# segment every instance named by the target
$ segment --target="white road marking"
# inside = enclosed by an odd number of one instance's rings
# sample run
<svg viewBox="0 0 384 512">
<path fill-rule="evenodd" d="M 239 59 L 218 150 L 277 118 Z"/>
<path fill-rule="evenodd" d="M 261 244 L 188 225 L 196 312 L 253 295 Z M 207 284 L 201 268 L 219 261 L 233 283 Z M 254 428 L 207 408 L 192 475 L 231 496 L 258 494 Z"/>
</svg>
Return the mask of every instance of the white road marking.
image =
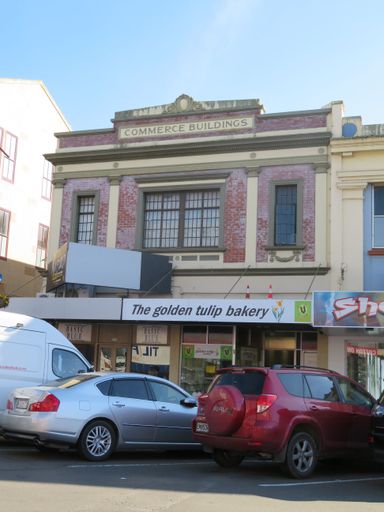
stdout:
<svg viewBox="0 0 384 512">
<path fill-rule="evenodd" d="M 364 477 L 366 478 L 342 479 L 331 480 L 315 481 L 305 481 L 285 483 L 272 483 L 258 484 L 259 487 L 290 487 L 308 485 L 314 485 L 335 484 L 356 482 L 373 481 L 384 480 L 384 477 Z"/>
<path fill-rule="evenodd" d="M 182 466 L 189 465 L 201 465 L 212 464 L 212 461 L 207 461 L 203 462 L 183 462 L 161 463 L 155 463 L 151 462 L 145 463 L 136 463 L 114 464 L 100 464 L 102 463 L 90 464 L 68 465 L 67 468 L 75 469 L 90 468 L 107 468 L 130 467 L 137 467 L 160 466 L 175 466 L 184 465 Z"/>
</svg>

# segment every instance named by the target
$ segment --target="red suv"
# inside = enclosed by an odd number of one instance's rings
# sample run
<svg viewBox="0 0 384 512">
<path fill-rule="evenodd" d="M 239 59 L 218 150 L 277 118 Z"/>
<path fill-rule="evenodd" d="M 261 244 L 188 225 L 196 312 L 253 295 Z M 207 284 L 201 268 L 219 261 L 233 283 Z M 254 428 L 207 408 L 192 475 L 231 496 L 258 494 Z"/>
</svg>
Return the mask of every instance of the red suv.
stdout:
<svg viewBox="0 0 384 512">
<path fill-rule="evenodd" d="M 234 367 L 219 370 L 207 392 L 199 397 L 199 406 L 197 415 L 193 422 L 194 438 L 201 443 L 206 451 L 211 452 L 214 459 L 221 467 L 235 467 L 248 455 L 254 455 L 262 459 L 279 462 L 288 474 L 297 478 L 306 478 L 312 474 L 319 459 L 370 453 L 371 431 L 371 410 L 375 402 L 374 398 L 356 382 L 331 370 L 303 367 L 286 368 L 277 364 L 273 368 Z"/>
</svg>

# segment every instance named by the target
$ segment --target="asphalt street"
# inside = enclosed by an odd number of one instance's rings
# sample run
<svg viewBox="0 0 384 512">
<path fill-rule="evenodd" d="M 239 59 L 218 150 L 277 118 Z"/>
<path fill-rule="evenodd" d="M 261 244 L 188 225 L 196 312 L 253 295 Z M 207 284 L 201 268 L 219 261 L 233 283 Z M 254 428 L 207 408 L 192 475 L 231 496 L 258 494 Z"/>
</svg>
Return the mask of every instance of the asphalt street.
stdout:
<svg viewBox="0 0 384 512">
<path fill-rule="evenodd" d="M 221 469 L 206 454 L 185 452 L 173 453 L 132 453 L 116 454 L 105 463 L 93 463 L 82 460 L 75 451 L 63 452 L 51 451 L 42 453 L 31 447 L 0 441 L 0 510 L 16 512 L 65 512 L 89 511 L 128 512 L 206 512 L 247 510 L 292 512 L 296 511 L 347 512 L 384 511 L 384 471 L 377 467 L 356 461 L 333 464 L 323 463 L 309 480 L 299 481 L 284 476 L 275 464 L 245 460 L 239 468 L 228 470 Z"/>
</svg>

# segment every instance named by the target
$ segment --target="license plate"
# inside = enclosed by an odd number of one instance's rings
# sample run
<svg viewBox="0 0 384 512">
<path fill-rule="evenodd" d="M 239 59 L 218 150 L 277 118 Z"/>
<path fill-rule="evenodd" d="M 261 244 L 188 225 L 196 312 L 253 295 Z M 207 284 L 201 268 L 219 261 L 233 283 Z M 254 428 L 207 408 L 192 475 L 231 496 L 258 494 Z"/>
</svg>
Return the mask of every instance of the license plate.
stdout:
<svg viewBox="0 0 384 512">
<path fill-rule="evenodd" d="M 196 432 L 207 433 L 209 432 L 209 427 L 207 423 L 197 422 L 196 427 Z"/>
<path fill-rule="evenodd" d="M 15 408 L 20 409 L 27 409 L 29 402 L 29 400 L 27 399 L 21 398 L 17 398 L 15 401 Z"/>
</svg>

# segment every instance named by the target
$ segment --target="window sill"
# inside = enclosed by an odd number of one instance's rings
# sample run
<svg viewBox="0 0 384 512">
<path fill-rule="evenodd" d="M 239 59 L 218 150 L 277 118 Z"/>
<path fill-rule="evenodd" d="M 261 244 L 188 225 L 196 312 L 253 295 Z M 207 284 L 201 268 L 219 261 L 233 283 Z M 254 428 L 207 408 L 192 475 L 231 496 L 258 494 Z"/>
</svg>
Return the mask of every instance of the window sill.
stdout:
<svg viewBox="0 0 384 512">
<path fill-rule="evenodd" d="M 270 246 L 265 246 L 265 250 L 270 251 L 298 251 L 296 250 L 301 251 L 305 249 L 305 246 L 303 245 L 292 245 L 276 246 L 272 245 Z"/>
<path fill-rule="evenodd" d="M 371 256 L 384 256 L 384 248 L 375 248 L 368 250 L 368 255 Z"/>
<path fill-rule="evenodd" d="M 225 252 L 225 248 L 221 247 L 212 247 L 208 248 L 204 247 L 179 248 L 178 248 L 177 247 L 173 248 L 141 248 L 135 249 L 143 252 L 160 253 L 172 253 L 170 254 L 177 253 L 210 253 Z"/>
</svg>

